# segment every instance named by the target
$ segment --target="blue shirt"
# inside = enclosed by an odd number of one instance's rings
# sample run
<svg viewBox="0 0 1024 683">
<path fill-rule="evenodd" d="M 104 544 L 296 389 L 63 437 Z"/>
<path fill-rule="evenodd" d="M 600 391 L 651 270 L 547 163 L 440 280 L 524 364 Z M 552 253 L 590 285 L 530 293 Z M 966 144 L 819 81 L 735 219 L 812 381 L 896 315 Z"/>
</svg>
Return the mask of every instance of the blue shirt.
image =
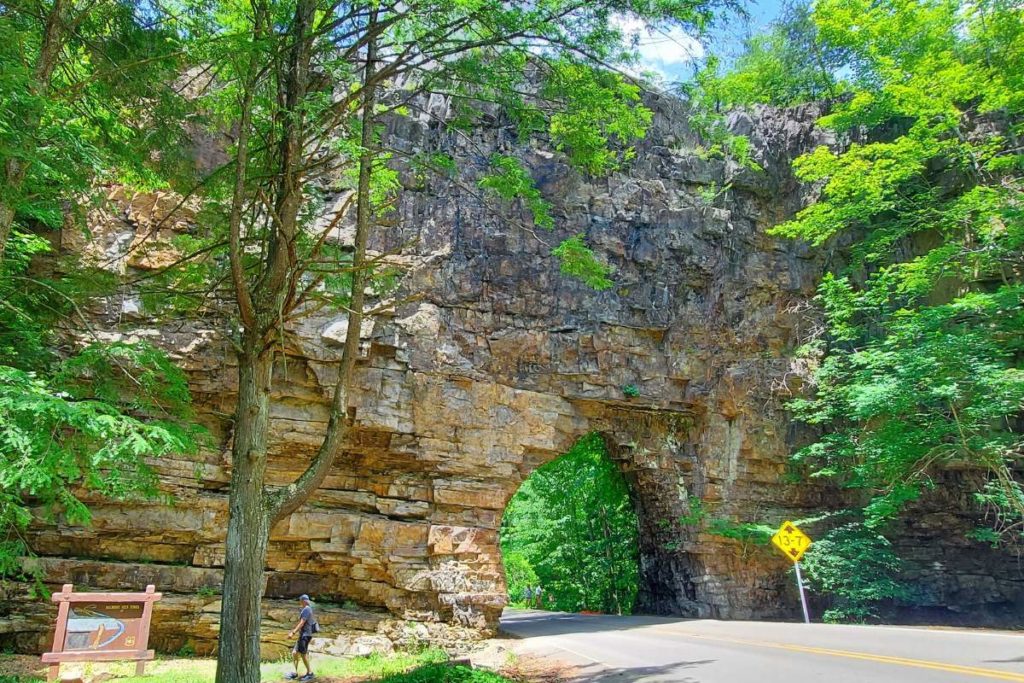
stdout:
<svg viewBox="0 0 1024 683">
<path fill-rule="evenodd" d="M 312 625 L 313 621 L 313 611 L 311 605 L 305 605 L 300 612 L 300 619 L 304 619 L 305 621 L 302 626 L 300 635 L 305 636 L 309 636 L 313 635 Z"/>
</svg>

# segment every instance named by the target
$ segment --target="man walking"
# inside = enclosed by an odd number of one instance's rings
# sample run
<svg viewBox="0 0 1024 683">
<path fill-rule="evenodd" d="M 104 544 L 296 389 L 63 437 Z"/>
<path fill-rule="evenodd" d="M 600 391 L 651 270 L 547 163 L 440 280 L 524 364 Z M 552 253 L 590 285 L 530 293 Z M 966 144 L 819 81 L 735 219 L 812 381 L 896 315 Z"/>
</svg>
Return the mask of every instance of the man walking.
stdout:
<svg viewBox="0 0 1024 683">
<path fill-rule="evenodd" d="M 308 659 L 308 647 L 314 631 L 315 620 L 309 595 L 303 594 L 298 598 L 301 606 L 298 624 L 289 632 L 289 637 L 294 637 L 298 632 L 298 638 L 293 649 L 293 658 L 294 672 L 289 673 L 286 678 L 294 680 L 307 681 L 312 680 L 314 676 Z M 300 677 L 298 671 L 300 657 L 305 666 L 307 673 Z"/>
</svg>

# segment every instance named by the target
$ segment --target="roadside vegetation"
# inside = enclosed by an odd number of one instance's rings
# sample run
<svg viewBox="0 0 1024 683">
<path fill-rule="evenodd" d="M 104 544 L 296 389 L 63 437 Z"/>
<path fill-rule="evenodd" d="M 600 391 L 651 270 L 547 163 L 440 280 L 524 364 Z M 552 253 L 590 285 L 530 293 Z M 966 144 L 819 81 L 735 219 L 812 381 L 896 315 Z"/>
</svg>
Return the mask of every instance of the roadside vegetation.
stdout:
<svg viewBox="0 0 1024 683">
<path fill-rule="evenodd" d="M 1019 3 L 1000 0 L 819 0 L 808 7 L 794 7 L 768 31 L 749 40 L 745 52 L 727 66 L 712 57 L 685 90 L 698 111 L 709 151 L 743 161 L 750 148 L 727 130 L 724 111 L 761 104 L 788 106 L 827 98 L 827 112 L 817 123 L 836 132 L 837 145 L 813 150 L 796 161 L 797 178 L 821 188 L 820 199 L 771 231 L 780 238 L 804 240 L 817 250 L 843 245 L 846 262 L 823 278 L 815 304 L 826 320 L 795 352 L 810 384 L 789 402 L 795 417 L 815 429 L 820 438 L 792 456 L 796 470 L 806 477 L 831 479 L 849 491 L 853 505 L 844 513 L 812 521 L 817 541 L 806 558 L 807 575 L 818 589 L 835 597 L 829 620 L 870 619 L 881 604 L 914 600 L 912 587 L 898 581 L 899 560 L 887 536 L 895 521 L 914 512 L 916 502 L 949 486 L 970 494 L 978 525 L 968 535 L 979 542 L 1020 547 L 1024 541 L 1024 436 L 1024 145 L 1024 12 Z"/>
</svg>

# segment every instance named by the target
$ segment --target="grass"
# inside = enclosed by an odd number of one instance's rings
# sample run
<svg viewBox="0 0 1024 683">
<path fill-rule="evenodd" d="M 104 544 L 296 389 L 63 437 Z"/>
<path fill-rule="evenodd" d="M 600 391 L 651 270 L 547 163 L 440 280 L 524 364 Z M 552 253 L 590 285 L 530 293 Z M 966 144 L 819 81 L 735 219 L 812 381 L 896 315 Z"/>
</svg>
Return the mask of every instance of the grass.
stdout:
<svg viewBox="0 0 1024 683">
<path fill-rule="evenodd" d="M 439 649 L 428 649 L 416 654 L 400 653 L 389 655 L 374 654 L 362 657 L 344 658 L 314 655 L 312 661 L 317 678 L 325 683 L 343 681 L 347 683 L 359 681 L 386 683 L 511 683 L 510 679 L 485 671 L 446 664 L 447 655 Z M 214 679 L 216 662 L 212 659 L 186 658 L 161 658 L 147 664 L 145 677 L 134 676 L 134 662 L 88 663 L 63 666 L 62 671 L 79 670 L 86 682 L 100 674 L 119 683 L 208 683 Z M 0 683 L 37 683 L 45 680 L 45 669 L 41 667 L 30 673 L 23 670 L 16 672 L 5 671 L 0 666 Z M 261 681 L 283 681 L 284 674 L 292 670 L 291 661 L 282 661 L 261 664 Z"/>
<path fill-rule="evenodd" d="M 393 674 L 380 679 L 380 683 L 512 683 L 510 679 L 489 671 L 474 669 L 463 666 L 450 666 L 446 664 L 427 664 L 406 672 Z"/>
<path fill-rule="evenodd" d="M 373 654 L 359 657 L 345 658 L 312 655 L 311 662 L 318 678 L 350 679 L 354 678 L 372 680 L 401 673 L 417 667 L 447 661 L 447 656 L 443 651 L 436 649 L 428 649 L 416 654 L 400 653 L 389 655 Z M 284 674 L 292 670 L 291 660 L 283 660 L 279 662 L 265 663 L 261 665 L 261 680 L 266 681 L 281 680 Z M 300 672 L 306 671 L 300 662 Z M 180 683 L 174 680 L 166 683 Z M 149 681 L 145 683 L 164 683 Z M 141 683 L 144 679 L 135 679 Z"/>
</svg>

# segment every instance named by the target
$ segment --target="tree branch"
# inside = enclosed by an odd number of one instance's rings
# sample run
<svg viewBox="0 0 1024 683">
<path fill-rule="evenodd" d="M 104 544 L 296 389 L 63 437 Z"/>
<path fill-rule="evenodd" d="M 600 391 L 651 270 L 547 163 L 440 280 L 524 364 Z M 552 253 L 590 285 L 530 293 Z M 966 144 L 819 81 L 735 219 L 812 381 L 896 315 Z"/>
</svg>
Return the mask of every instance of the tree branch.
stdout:
<svg viewBox="0 0 1024 683">
<path fill-rule="evenodd" d="M 367 243 L 372 225 L 370 188 L 374 158 L 373 145 L 374 110 L 376 103 L 376 87 L 370 86 L 363 89 L 361 139 L 358 186 L 356 196 L 356 228 L 351 291 L 351 308 L 341 364 L 332 402 L 327 430 L 323 441 L 316 455 L 305 472 L 294 482 L 271 496 L 269 513 L 272 524 L 296 510 L 325 479 L 332 466 L 351 425 L 347 415 L 347 402 L 359 349 L 361 327 L 364 316 L 366 271 L 362 266 L 366 258 Z M 368 41 L 363 80 L 368 83 L 373 81 L 376 58 L 376 39 Z M 372 32 L 378 14 L 374 11 L 370 17 L 368 31 Z"/>
</svg>

